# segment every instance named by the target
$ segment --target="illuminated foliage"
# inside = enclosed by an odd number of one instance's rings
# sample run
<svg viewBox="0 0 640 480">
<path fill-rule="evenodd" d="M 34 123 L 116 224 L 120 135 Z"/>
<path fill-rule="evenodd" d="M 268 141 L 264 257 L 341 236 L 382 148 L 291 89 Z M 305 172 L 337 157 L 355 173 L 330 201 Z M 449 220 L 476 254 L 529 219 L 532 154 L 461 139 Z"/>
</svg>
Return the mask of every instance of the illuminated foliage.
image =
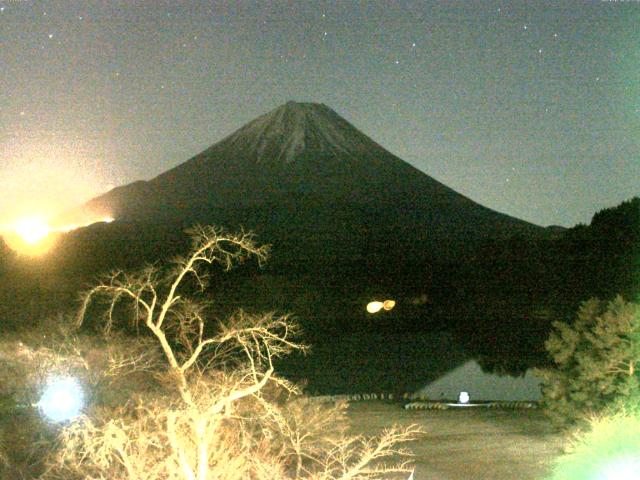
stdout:
<svg viewBox="0 0 640 480">
<path fill-rule="evenodd" d="M 639 372 L 640 354 L 640 306 L 618 297 L 607 304 L 594 298 L 583 303 L 573 324 L 554 322 L 554 329 L 545 345 L 556 367 L 538 371 L 544 379 L 542 391 L 547 414 L 559 425 L 568 425 L 603 411 L 606 407 L 629 398 L 640 398 Z"/>
<path fill-rule="evenodd" d="M 407 463 L 388 465 L 379 462 L 383 457 L 405 453 L 395 445 L 415 438 L 420 430 L 413 426 L 406 429 L 391 428 L 375 439 L 348 436 L 344 422 L 343 407 L 326 407 L 307 402 L 300 396 L 298 387 L 275 375 L 273 361 L 289 352 L 304 350 L 304 346 L 296 342 L 297 326 L 289 317 L 272 314 L 253 315 L 241 310 L 226 320 L 213 323 L 207 304 L 189 297 L 189 292 L 203 290 L 207 284 L 206 265 L 219 264 L 228 271 L 234 264 L 255 257 L 261 262 L 266 259 L 267 248 L 257 246 L 250 234 L 232 235 L 210 227 L 198 227 L 193 232 L 192 250 L 187 257 L 174 261 L 169 268 L 148 267 L 136 273 L 115 272 L 85 294 L 78 324 L 83 323 L 90 306 L 100 298 L 106 300 L 103 331 L 109 338 L 119 319 L 118 306 L 122 301 L 131 307 L 131 322 L 149 333 L 162 353 L 162 360 L 152 365 L 138 357 L 112 359 L 116 375 L 142 369 L 159 383 L 157 388 L 132 393 L 126 402 L 110 407 L 96 406 L 62 432 L 62 448 L 51 457 L 46 479 L 113 479 L 255 480 L 292 479 L 326 480 L 373 479 L 410 470 Z"/>
<path fill-rule="evenodd" d="M 137 371 L 157 361 L 158 353 L 153 344 L 141 339 L 133 339 L 120 335 L 113 335 L 109 343 L 94 335 L 79 335 L 72 326 L 76 319 L 60 316 L 44 319 L 35 326 L 27 325 L 12 332 L 5 332 L 0 340 L 0 478 L 15 479 L 41 478 L 47 453 L 58 445 L 56 437 L 60 427 L 57 421 L 64 421 L 67 415 L 58 415 L 71 412 L 82 405 L 81 398 L 75 394 L 68 395 L 69 389 L 48 391 L 54 380 L 74 379 L 69 386 L 73 389 L 79 386 L 85 399 L 102 408 L 125 403 L 133 390 L 141 390 L 146 383 L 142 371 L 137 374 L 127 374 L 128 367 L 122 359 L 135 359 Z"/>
</svg>

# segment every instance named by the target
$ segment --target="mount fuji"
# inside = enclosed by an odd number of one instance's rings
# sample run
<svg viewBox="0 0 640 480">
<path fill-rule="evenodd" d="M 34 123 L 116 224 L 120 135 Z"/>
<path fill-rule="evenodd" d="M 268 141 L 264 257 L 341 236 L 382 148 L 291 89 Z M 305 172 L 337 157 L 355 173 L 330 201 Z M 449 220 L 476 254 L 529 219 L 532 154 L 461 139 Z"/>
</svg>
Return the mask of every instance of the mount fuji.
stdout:
<svg viewBox="0 0 640 480">
<path fill-rule="evenodd" d="M 414 262 L 430 257 L 454 257 L 479 242 L 491 237 L 507 237 L 515 234 L 534 235 L 544 232 L 543 228 L 489 209 L 456 192 L 397 157 L 368 137 L 324 104 L 289 102 L 254 120 L 189 160 L 148 181 L 140 181 L 116 188 L 65 214 L 64 222 L 82 224 L 85 218 L 111 216 L 119 223 L 186 227 L 198 223 L 222 225 L 231 229 L 242 227 L 256 232 L 261 240 L 274 244 L 274 257 L 294 261 L 333 263 L 342 259 L 353 261 L 373 255 L 394 255 L 399 261 Z"/>
</svg>

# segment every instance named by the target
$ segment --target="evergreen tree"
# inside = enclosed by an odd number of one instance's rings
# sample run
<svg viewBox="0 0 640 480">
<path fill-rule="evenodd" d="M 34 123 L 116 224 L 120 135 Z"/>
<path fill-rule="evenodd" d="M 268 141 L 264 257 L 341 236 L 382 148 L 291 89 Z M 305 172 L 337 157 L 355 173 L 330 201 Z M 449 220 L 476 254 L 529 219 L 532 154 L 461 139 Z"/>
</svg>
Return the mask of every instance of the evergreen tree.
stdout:
<svg viewBox="0 0 640 480">
<path fill-rule="evenodd" d="M 640 362 L 640 305 L 628 302 L 620 296 L 608 303 L 595 299 L 590 299 L 581 305 L 574 323 L 554 322 L 552 332 L 545 345 L 556 367 L 538 370 L 544 381 L 542 386 L 543 400 L 548 414 L 556 424 L 566 426 L 587 418 L 593 414 L 601 412 L 616 402 L 625 402 L 638 396 L 640 389 L 638 370 Z"/>
</svg>

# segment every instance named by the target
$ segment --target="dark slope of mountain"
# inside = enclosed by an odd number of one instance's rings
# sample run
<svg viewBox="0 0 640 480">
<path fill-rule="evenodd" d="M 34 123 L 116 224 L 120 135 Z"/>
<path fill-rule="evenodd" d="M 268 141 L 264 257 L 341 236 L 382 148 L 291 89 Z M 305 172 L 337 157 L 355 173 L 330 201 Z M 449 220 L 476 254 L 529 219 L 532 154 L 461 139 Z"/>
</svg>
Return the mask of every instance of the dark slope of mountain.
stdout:
<svg viewBox="0 0 640 480">
<path fill-rule="evenodd" d="M 492 236 L 544 234 L 544 229 L 486 208 L 459 194 L 393 155 L 358 130 L 328 107 L 318 104 L 289 102 L 249 123 L 221 141 L 182 164 L 147 182 L 138 182 L 115 189 L 93 200 L 65 217 L 67 221 L 80 221 L 83 216 L 110 215 L 123 222 L 189 226 L 194 223 L 222 224 L 232 228 L 240 226 L 257 231 L 261 238 L 276 245 L 275 255 L 286 249 L 286 257 L 324 259 L 330 263 L 337 258 L 364 258 L 373 252 L 400 255 L 408 261 L 425 258 L 428 253 L 447 257 L 456 254 L 477 240 Z"/>
<path fill-rule="evenodd" d="M 547 255 L 564 259 L 561 263 L 562 269 L 556 269 L 566 285 L 575 284 L 574 288 L 563 293 L 568 299 L 573 292 L 573 301 L 582 301 L 591 296 L 596 296 L 609 301 L 619 294 L 631 301 L 637 300 L 640 293 L 640 197 L 635 197 L 614 207 L 604 209 L 596 213 L 588 226 L 578 225 L 568 230 L 555 242 Z"/>
</svg>

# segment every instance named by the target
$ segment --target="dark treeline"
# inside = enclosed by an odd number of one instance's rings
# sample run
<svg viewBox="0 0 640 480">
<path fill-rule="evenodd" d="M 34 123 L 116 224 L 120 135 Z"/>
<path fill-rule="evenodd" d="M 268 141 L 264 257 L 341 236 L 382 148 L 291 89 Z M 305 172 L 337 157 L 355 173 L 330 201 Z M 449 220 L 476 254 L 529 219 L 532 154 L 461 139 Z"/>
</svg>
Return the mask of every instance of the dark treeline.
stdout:
<svg viewBox="0 0 640 480">
<path fill-rule="evenodd" d="M 213 315 L 221 317 L 240 307 L 255 311 L 273 310 L 294 313 L 304 327 L 307 342 L 315 347 L 311 357 L 291 360 L 285 369 L 293 376 L 308 377 L 312 388 L 322 391 L 331 383 L 333 390 L 377 388 L 391 390 L 416 388 L 437 369 L 433 364 L 433 355 L 441 355 L 443 346 L 434 344 L 445 338 L 479 360 L 486 369 L 517 374 L 546 362 L 543 344 L 553 320 L 570 320 L 580 302 L 595 296 L 608 300 L 619 293 L 631 300 L 640 292 L 640 198 L 636 198 L 595 214 L 590 225 L 578 225 L 570 229 L 550 228 L 542 235 L 505 238 L 474 243 L 453 260 L 427 255 L 428 245 L 385 245 L 383 232 L 367 241 L 355 241 L 347 252 L 337 247 L 345 242 L 332 242 L 329 231 L 325 239 L 273 238 L 260 231 L 257 239 L 273 243 L 272 258 L 262 269 L 251 263 L 226 274 L 213 275 L 206 294 L 211 298 Z M 115 268 L 132 269 L 146 263 L 158 263 L 187 250 L 190 244 L 183 225 L 116 223 L 95 226 L 67 235 L 53 254 L 41 259 L 28 260 L 17 257 L 3 245 L 0 251 L 0 320 L 5 328 L 35 324 L 41 318 L 76 309 L 78 291 L 93 283 L 98 274 Z M 375 315 L 366 314 L 365 305 L 372 300 L 394 299 L 398 303 L 393 310 Z M 330 370 L 342 373 L 330 382 L 318 374 Z M 360 385 L 352 385 L 357 370 L 368 374 L 359 376 Z M 455 362 L 463 358 L 457 354 L 448 359 Z"/>
<path fill-rule="evenodd" d="M 465 278 L 456 283 L 464 287 L 457 292 L 464 293 L 455 303 L 465 317 L 473 321 L 466 322 L 463 329 L 472 349 L 482 356 L 485 366 L 499 370 L 516 371 L 532 364 L 539 365 L 546 361 L 543 343 L 549 333 L 551 322 L 555 320 L 571 321 L 580 303 L 594 296 L 608 301 L 619 294 L 629 300 L 635 300 L 640 292 L 640 198 L 636 197 L 617 206 L 595 213 L 589 226 L 581 224 L 545 238 L 515 237 L 507 240 L 489 243 L 481 248 L 477 257 L 462 271 Z"/>
</svg>

